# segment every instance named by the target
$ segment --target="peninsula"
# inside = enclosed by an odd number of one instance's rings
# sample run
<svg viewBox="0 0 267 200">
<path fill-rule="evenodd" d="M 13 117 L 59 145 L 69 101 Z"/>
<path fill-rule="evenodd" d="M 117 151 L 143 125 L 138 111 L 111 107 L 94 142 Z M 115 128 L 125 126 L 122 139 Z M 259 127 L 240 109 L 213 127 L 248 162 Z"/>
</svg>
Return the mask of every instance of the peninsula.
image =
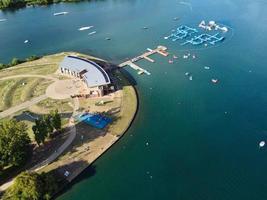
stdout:
<svg viewBox="0 0 267 200">
<path fill-rule="evenodd" d="M 27 127 L 26 131 L 30 140 L 31 158 L 21 164 L 17 165 L 9 163 L 3 164 L 0 168 L 1 184 L 0 191 L 6 191 L 12 193 L 8 188 L 12 186 L 17 175 L 24 171 L 40 174 L 49 173 L 56 177 L 55 183 L 59 186 L 48 195 L 52 196 L 58 192 L 63 186 L 70 182 L 107 150 L 126 132 L 134 118 L 138 105 L 137 95 L 134 88 L 119 67 L 101 59 L 74 52 L 65 52 L 61 53 L 42 57 L 33 61 L 29 61 L 0 71 L 0 84 L 1 88 L 0 95 L 0 123 L 3 124 L 12 119 L 12 123 L 23 123 L 23 127 Z M 39 137 L 43 130 L 41 124 L 46 124 L 48 133 L 43 139 Z M 60 124 L 55 120 L 60 118 Z M 3 155 L 0 149 L 0 156 Z M 59 124 L 58 129 L 56 124 Z"/>
</svg>

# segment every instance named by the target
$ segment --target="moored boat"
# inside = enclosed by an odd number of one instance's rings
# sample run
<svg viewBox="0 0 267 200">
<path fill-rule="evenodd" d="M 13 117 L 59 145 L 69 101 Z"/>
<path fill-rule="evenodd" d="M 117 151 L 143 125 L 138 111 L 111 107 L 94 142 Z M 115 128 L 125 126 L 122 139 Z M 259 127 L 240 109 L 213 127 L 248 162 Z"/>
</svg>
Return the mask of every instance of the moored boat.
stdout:
<svg viewBox="0 0 267 200">
<path fill-rule="evenodd" d="M 64 15 L 68 14 L 68 12 L 60 12 L 52 14 L 55 16 Z"/>
<path fill-rule="evenodd" d="M 217 79 L 211 79 L 212 83 L 216 83 L 214 84 L 218 83 L 219 80 Z"/>
<path fill-rule="evenodd" d="M 77 30 L 81 31 L 88 30 L 94 27 L 92 26 L 84 26 L 86 27 L 82 27 Z"/>
<path fill-rule="evenodd" d="M 87 35 L 91 35 L 96 34 L 96 31 L 92 31 L 94 32 L 91 32 Z"/>
</svg>

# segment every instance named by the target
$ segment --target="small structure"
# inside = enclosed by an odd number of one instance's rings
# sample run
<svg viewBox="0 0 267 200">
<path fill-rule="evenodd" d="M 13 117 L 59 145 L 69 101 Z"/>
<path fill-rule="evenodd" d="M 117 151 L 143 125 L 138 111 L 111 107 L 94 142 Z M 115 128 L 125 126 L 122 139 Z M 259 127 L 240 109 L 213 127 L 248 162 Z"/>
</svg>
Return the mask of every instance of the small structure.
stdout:
<svg viewBox="0 0 267 200">
<path fill-rule="evenodd" d="M 200 22 L 199 27 L 201 28 L 209 31 L 214 30 L 221 30 L 223 32 L 228 32 L 228 28 L 226 26 L 222 26 L 218 25 L 215 21 L 210 21 L 207 25 L 206 22 L 204 20 Z"/>
<path fill-rule="evenodd" d="M 83 122 L 92 126 L 99 129 L 103 129 L 104 128 L 112 121 L 111 118 L 103 116 L 99 114 L 93 114 L 89 113 L 85 112 L 87 113 L 82 114 L 77 117 L 78 121 Z"/>
<path fill-rule="evenodd" d="M 105 70 L 99 65 L 92 61 L 82 58 L 74 56 L 66 56 L 60 64 L 59 67 L 60 72 L 65 75 L 70 76 L 74 78 L 80 79 L 85 85 L 85 86 L 82 93 L 86 96 L 93 96 L 98 97 L 103 96 L 108 89 L 108 87 L 111 83 L 109 76 Z M 72 94 L 75 95 L 79 95 L 77 94 Z"/>
</svg>

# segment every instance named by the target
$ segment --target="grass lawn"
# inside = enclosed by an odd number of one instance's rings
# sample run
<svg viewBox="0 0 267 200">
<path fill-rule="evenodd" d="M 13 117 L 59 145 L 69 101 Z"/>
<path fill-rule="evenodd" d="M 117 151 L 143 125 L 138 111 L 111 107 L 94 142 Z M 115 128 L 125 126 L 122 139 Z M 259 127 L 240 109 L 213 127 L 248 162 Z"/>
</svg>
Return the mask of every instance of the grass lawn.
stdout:
<svg viewBox="0 0 267 200">
<path fill-rule="evenodd" d="M 40 78 L 16 78 L 18 79 L 13 79 L 0 81 L 0 88 L 1 86 L 0 95 L 0 110 L 5 110 L 13 106 L 19 105 L 20 104 L 31 99 L 32 98 L 45 94 L 45 91 L 48 86 L 48 85 L 52 83 L 52 81 Z"/>
</svg>

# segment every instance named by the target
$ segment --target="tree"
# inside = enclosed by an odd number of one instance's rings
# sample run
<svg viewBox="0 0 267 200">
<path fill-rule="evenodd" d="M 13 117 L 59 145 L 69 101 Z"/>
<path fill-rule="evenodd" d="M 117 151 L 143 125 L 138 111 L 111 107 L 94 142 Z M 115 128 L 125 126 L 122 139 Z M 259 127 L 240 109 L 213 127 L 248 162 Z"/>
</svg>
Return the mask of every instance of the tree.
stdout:
<svg viewBox="0 0 267 200">
<path fill-rule="evenodd" d="M 35 120 L 35 124 L 32 128 L 35 138 L 35 140 L 40 147 L 40 144 L 44 144 L 45 140 L 48 135 L 48 129 L 46 125 L 45 121 L 42 117 L 42 119 L 39 119 Z"/>
<path fill-rule="evenodd" d="M 53 133 L 54 129 L 52 122 L 52 117 L 49 113 L 49 115 L 45 115 L 44 118 L 45 123 L 47 128 L 48 136 L 49 136 Z"/>
<path fill-rule="evenodd" d="M 58 187 L 57 182 L 53 175 L 48 173 L 44 173 L 40 174 L 33 172 L 24 172 L 17 176 L 16 178 L 13 185 L 9 187 L 5 193 L 4 192 L 3 200 L 47 200 L 51 199 L 51 196 L 57 191 Z"/>
<path fill-rule="evenodd" d="M 60 113 L 59 115 L 58 110 L 56 110 L 50 113 L 52 117 L 52 124 L 54 128 L 58 131 L 60 131 L 62 127 Z"/>
<path fill-rule="evenodd" d="M 7 120 L 0 122 L 0 162 L 0 168 L 9 165 L 18 166 L 24 163 L 26 160 L 29 153 L 30 139 L 27 132 L 27 126 L 25 123 L 21 122 L 17 122 L 17 121 L 13 119 L 11 120 Z"/>
</svg>

